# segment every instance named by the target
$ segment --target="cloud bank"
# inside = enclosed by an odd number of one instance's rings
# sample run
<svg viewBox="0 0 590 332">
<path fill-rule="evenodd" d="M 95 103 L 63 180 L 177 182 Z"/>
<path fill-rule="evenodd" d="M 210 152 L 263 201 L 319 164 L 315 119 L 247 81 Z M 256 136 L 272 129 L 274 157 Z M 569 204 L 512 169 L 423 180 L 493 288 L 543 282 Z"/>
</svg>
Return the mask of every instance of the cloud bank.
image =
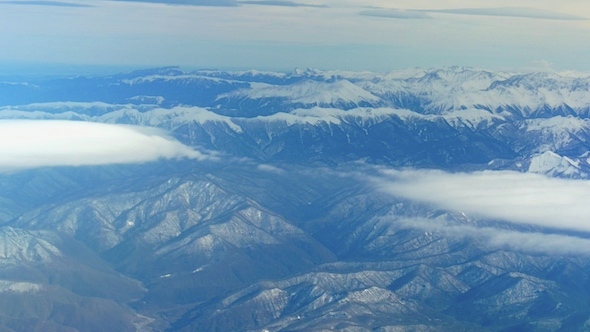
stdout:
<svg viewBox="0 0 590 332">
<path fill-rule="evenodd" d="M 188 158 L 202 160 L 211 158 L 167 136 L 163 131 L 154 128 L 73 121 L 0 120 L 0 171 L 13 171 L 33 168 L 53 166 L 75 166 L 140 163 L 164 159 Z"/>
<path fill-rule="evenodd" d="M 587 200 L 590 195 L 590 181 L 549 178 L 543 175 L 505 171 L 487 171 L 472 173 L 447 173 L 440 171 L 407 170 L 399 171 L 388 170 L 382 171 L 383 177 L 375 180 L 375 184 L 383 191 L 399 197 L 430 204 L 443 209 L 467 212 L 482 217 L 538 226 L 590 232 L 590 205 Z"/>
</svg>

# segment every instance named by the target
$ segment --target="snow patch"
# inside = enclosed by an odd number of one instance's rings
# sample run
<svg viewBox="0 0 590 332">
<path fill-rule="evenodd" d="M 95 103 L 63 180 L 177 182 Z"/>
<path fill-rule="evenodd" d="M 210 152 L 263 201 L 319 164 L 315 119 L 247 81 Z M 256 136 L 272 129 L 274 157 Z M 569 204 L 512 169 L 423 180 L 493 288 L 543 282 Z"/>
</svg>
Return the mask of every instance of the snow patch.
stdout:
<svg viewBox="0 0 590 332">
<path fill-rule="evenodd" d="M 340 80 L 333 82 L 325 82 L 319 81 L 308 80 L 290 85 L 275 85 L 260 83 L 250 83 L 250 89 L 243 89 L 225 94 L 220 95 L 217 99 L 230 98 L 246 98 L 256 100 L 270 98 L 280 98 L 289 100 L 292 103 L 298 103 L 308 105 L 350 104 L 357 105 L 362 102 L 373 103 L 380 103 L 380 98 L 347 80 Z"/>
<path fill-rule="evenodd" d="M 543 153 L 535 156 L 531 160 L 528 170 L 529 173 L 534 173 L 544 174 L 552 176 L 561 175 L 572 176 L 580 173 L 580 162 L 569 159 L 571 158 L 561 156 L 551 151 L 547 151 Z"/>
</svg>

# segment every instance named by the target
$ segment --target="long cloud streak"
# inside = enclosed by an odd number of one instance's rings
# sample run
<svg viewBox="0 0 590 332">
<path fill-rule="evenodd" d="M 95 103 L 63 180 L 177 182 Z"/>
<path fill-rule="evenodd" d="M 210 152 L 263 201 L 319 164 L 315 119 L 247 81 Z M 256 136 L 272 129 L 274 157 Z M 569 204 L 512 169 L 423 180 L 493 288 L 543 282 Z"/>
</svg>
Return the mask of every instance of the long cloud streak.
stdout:
<svg viewBox="0 0 590 332">
<path fill-rule="evenodd" d="M 487 171 L 472 173 L 447 173 L 440 171 L 423 171 L 415 170 L 393 171 L 383 171 L 384 177 L 376 181 L 378 187 L 384 191 L 400 197 L 420 202 L 432 204 L 440 208 L 469 212 L 483 217 L 539 226 L 584 231 L 590 231 L 590 205 L 587 200 L 590 195 L 590 181 L 549 178 L 543 175 L 504 171 L 500 172 Z"/>
<path fill-rule="evenodd" d="M 73 121 L 40 121 L 18 120 L 1 120 L 0 125 L 0 171 L 8 171 L 49 166 L 73 166 L 142 163 L 162 159 L 188 158 L 201 160 L 211 158 L 169 137 L 163 131 L 153 128 Z"/>
<path fill-rule="evenodd" d="M 534 252 L 552 254 L 567 254 L 586 255 L 590 254 L 590 240 L 582 238 L 570 236 L 554 234 L 547 234 L 536 232 L 523 232 L 499 229 L 488 227 L 477 227 L 466 225 L 441 225 L 434 220 L 414 219 L 401 219 L 395 221 L 406 227 L 420 229 L 426 231 L 437 232 L 449 237 L 467 237 L 478 238 L 483 241 L 484 245 L 494 248 L 508 248 L 519 251 Z"/>
<path fill-rule="evenodd" d="M 403 19 L 416 19 L 433 18 L 428 13 L 438 13 L 462 15 L 492 16 L 501 17 L 523 18 L 534 19 L 563 20 L 589 20 L 586 17 L 562 13 L 548 10 L 544 10 L 533 8 L 511 7 L 502 7 L 498 8 L 466 8 L 444 9 L 427 9 L 413 10 L 391 9 L 386 9 L 382 8 L 378 9 L 359 11 L 359 15 L 379 17 Z"/>
</svg>

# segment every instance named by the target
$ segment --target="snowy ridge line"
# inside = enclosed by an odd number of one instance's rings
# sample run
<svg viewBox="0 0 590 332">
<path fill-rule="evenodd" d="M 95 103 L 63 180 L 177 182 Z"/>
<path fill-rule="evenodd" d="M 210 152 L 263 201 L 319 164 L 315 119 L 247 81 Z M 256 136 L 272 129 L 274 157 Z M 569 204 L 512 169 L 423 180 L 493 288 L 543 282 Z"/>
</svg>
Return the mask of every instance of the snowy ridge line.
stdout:
<svg viewBox="0 0 590 332">
<path fill-rule="evenodd" d="M 251 83 L 249 89 L 243 89 L 219 95 L 216 100 L 220 101 L 226 99 L 243 99 L 245 98 L 255 100 L 271 98 L 280 98 L 288 100 L 290 103 L 310 105 L 327 105 L 341 103 L 357 105 L 361 103 L 380 103 L 381 99 L 370 92 L 346 80 L 338 80 L 334 82 L 321 82 L 310 80 L 296 83 L 289 85 L 274 85 L 262 83 Z"/>
<path fill-rule="evenodd" d="M 153 100 L 155 104 L 164 103 L 169 107 L 188 105 L 231 112 L 235 116 L 240 116 L 240 112 L 249 117 L 318 106 L 326 108 L 353 109 L 360 107 L 386 107 L 411 110 L 423 114 L 443 114 L 468 109 L 478 109 L 514 119 L 523 119 L 561 115 L 571 115 L 586 118 L 590 117 L 590 74 L 566 71 L 560 72 L 511 73 L 463 67 L 451 67 L 435 69 L 412 69 L 382 73 L 340 71 L 296 70 L 292 73 L 280 73 L 253 71 L 224 72 L 207 70 L 188 72 L 173 69 L 139 71 L 127 74 L 123 77 L 109 77 L 106 84 L 95 87 L 86 92 L 92 99 L 85 103 L 65 102 L 72 108 L 107 108 L 104 103 L 92 101 L 113 89 L 120 91 L 114 102 L 122 105 L 132 101 L 141 104 L 148 104 L 144 100 Z M 137 90 L 145 87 L 161 89 L 163 95 L 153 96 L 137 95 Z M 68 101 L 71 82 L 67 82 L 59 98 Z M 175 93 L 166 92 L 169 85 L 185 91 L 185 97 L 180 97 Z M 46 87 L 42 84 L 37 90 L 24 90 L 20 93 L 38 93 Z M 54 107 L 60 107 L 65 103 L 55 102 Z M 47 97 L 42 93 L 37 97 L 41 100 Z M 107 86 L 109 90 L 95 92 Z"/>
<path fill-rule="evenodd" d="M 442 115 L 425 115 L 410 110 L 384 107 L 377 108 L 361 107 L 345 110 L 334 108 L 313 107 L 309 109 L 298 108 L 287 113 L 279 112 L 271 115 L 259 116 L 253 118 L 233 117 L 221 115 L 204 108 L 191 106 L 180 106 L 169 109 L 155 107 L 151 105 L 143 105 L 137 108 L 147 107 L 149 111 L 141 111 L 130 105 L 120 105 L 101 103 L 67 103 L 32 104 L 15 107 L 0 107 L 0 119 L 51 119 L 91 121 L 109 123 L 128 123 L 173 129 L 185 124 L 196 122 L 202 125 L 209 122 L 225 124 L 235 132 L 240 133 L 244 131 L 238 123 L 258 121 L 273 122 L 284 122 L 288 125 L 304 124 L 317 125 L 324 123 L 328 124 L 355 123 L 360 126 L 383 122 L 394 116 L 406 121 L 417 119 L 429 121 L 435 121 L 441 118 L 456 126 L 465 125 L 475 128 L 481 123 L 490 123 L 494 121 L 505 121 L 504 117 L 484 110 L 476 109 L 459 110 Z M 103 108 L 109 112 L 102 115 L 94 116 L 77 113 L 71 110 L 77 107 L 84 109 L 95 107 Z M 55 112 L 44 112 L 45 106 Z M 64 112 L 54 113 L 62 107 Z"/>
<path fill-rule="evenodd" d="M 546 112 L 548 108 L 561 112 L 576 114 L 587 114 L 590 110 L 590 75 L 581 73 L 568 72 L 550 73 L 510 73 L 458 67 L 428 70 L 412 69 L 404 71 L 378 74 L 366 72 L 359 73 L 340 71 L 302 71 L 300 80 L 290 84 L 250 83 L 250 87 L 236 90 L 218 95 L 216 101 L 249 100 L 265 100 L 280 99 L 283 105 L 297 105 L 334 106 L 338 104 L 385 106 L 395 104 L 398 108 L 405 103 L 418 103 L 411 108 L 422 113 L 431 113 L 440 114 L 450 111 L 473 108 L 483 109 L 498 113 L 503 111 L 518 117 L 530 117 L 539 112 Z"/>
<path fill-rule="evenodd" d="M 161 75 L 163 74 L 144 76 L 131 79 L 125 79 L 120 82 L 130 85 L 134 85 L 140 83 L 152 82 L 160 80 L 165 81 L 171 81 L 194 80 L 205 80 L 215 82 L 240 83 L 245 83 L 239 80 L 226 79 L 222 78 L 196 74 L 197 73 L 189 73 L 191 74 L 175 75 Z"/>
<path fill-rule="evenodd" d="M 288 125 L 315 125 L 328 124 L 339 125 L 343 123 L 355 124 L 361 127 L 383 122 L 393 117 L 406 121 L 420 120 L 433 122 L 442 119 L 455 128 L 466 127 L 473 129 L 511 122 L 503 115 L 476 108 L 449 111 L 442 114 L 422 114 L 411 110 L 386 107 L 359 107 L 347 110 L 320 107 L 298 108 L 288 112 L 280 112 L 269 115 L 262 115 L 251 118 L 237 116 L 233 117 L 219 114 L 205 108 L 193 106 L 179 106 L 168 109 L 150 105 L 143 105 L 67 102 L 53 102 L 14 106 L 0 107 L 0 119 L 33 119 L 44 120 L 49 119 L 91 121 L 109 123 L 121 123 L 160 127 L 172 130 L 185 124 L 196 123 L 203 125 L 207 123 L 223 124 L 236 133 L 243 133 L 242 125 L 255 122 L 282 122 Z M 590 120 L 567 115 L 523 120 L 514 122 L 523 130 L 528 133 L 536 131 L 547 137 L 551 137 L 558 147 L 570 140 L 570 133 L 590 131 Z M 100 108 L 104 113 L 100 115 L 88 115 L 75 112 L 75 109 L 88 109 L 93 107 Z"/>
</svg>

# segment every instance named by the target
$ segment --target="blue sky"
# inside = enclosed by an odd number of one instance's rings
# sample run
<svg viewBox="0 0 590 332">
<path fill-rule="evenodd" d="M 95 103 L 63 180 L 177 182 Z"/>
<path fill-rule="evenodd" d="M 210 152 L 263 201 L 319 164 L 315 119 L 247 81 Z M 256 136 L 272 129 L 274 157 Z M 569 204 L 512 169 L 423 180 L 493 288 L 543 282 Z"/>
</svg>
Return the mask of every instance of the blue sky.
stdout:
<svg viewBox="0 0 590 332">
<path fill-rule="evenodd" d="M 553 69 L 590 71 L 590 2 L 583 0 L 521 0 L 516 7 L 514 1 L 492 0 L 449 1 L 419 0 L 382 1 L 378 0 L 310 0 L 292 1 L 176 0 L 174 5 L 148 1 L 102 1 L 94 0 L 38 1 L 0 1 L 0 63 L 51 63 L 55 64 L 151 66 L 172 65 L 201 68 L 289 70 L 298 67 L 383 71 L 412 67 L 434 67 L 460 65 L 499 69 L 549 70 Z"/>
</svg>

